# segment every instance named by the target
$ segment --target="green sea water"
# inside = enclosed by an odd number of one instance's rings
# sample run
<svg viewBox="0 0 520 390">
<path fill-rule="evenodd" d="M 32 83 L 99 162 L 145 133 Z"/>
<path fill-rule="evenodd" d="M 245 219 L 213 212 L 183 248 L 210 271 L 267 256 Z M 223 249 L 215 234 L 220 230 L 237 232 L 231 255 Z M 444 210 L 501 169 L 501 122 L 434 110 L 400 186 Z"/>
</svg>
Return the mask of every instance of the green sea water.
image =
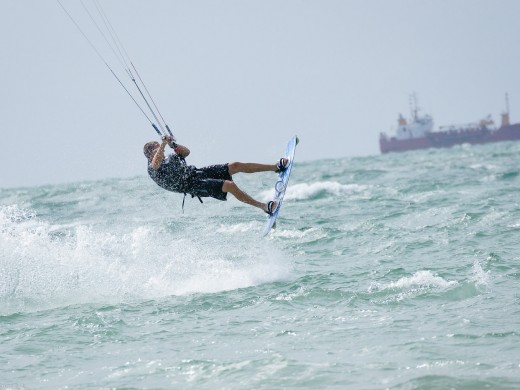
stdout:
<svg viewBox="0 0 520 390">
<path fill-rule="evenodd" d="M 0 190 L 0 389 L 515 389 L 520 388 L 520 143 L 502 143 L 366 157 L 296 162 L 277 228 L 266 238 L 260 237 L 266 215 L 231 198 L 228 202 L 188 200 L 183 214 L 181 195 L 165 192 L 145 176 L 39 187 Z M 236 183 L 252 195 L 266 201 L 273 195 L 274 174 L 235 175 Z"/>
</svg>

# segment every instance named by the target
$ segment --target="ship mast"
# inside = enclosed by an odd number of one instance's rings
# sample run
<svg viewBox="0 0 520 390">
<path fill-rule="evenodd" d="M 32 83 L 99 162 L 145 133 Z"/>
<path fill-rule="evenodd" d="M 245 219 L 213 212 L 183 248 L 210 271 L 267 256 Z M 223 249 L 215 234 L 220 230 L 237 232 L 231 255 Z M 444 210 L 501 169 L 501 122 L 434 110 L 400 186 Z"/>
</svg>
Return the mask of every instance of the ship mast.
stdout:
<svg viewBox="0 0 520 390">
<path fill-rule="evenodd" d="M 416 121 L 417 119 L 418 110 L 417 99 L 416 93 L 415 92 L 410 95 L 410 100 L 409 98 L 410 104 L 410 110 L 413 121 Z"/>
</svg>

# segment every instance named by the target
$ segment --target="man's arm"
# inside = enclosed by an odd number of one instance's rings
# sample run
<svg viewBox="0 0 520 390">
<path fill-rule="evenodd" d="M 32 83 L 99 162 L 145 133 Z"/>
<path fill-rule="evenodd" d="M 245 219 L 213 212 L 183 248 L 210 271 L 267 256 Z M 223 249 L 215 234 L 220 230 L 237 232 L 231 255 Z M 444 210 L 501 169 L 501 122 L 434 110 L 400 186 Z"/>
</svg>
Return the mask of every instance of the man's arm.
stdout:
<svg viewBox="0 0 520 390">
<path fill-rule="evenodd" d="M 168 143 L 171 148 L 175 151 L 175 153 L 184 158 L 185 158 L 190 154 L 190 150 L 186 147 L 182 145 L 175 143 L 171 137 L 169 136 L 165 136 L 164 138 Z"/>
<path fill-rule="evenodd" d="M 163 139 L 161 144 L 159 148 L 157 150 L 152 160 L 151 165 L 152 169 L 157 170 L 160 166 L 164 159 L 164 151 L 165 147 L 168 142 L 166 139 Z"/>
<path fill-rule="evenodd" d="M 184 158 L 185 158 L 190 154 L 190 150 L 186 147 L 182 145 L 178 144 L 177 145 L 174 149 L 175 153 L 179 155 Z"/>
</svg>

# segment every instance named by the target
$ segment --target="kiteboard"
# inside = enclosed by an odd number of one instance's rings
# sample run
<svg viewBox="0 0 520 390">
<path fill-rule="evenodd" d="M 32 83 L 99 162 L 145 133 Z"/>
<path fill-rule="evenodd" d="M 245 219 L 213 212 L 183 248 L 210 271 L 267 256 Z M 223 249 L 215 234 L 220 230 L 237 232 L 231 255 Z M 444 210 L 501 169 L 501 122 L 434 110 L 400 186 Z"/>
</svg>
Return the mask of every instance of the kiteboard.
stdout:
<svg viewBox="0 0 520 390">
<path fill-rule="evenodd" d="M 268 215 L 266 224 L 263 231 L 263 236 L 265 236 L 269 233 L 271 229 L 275 227 L 276 221 L 281 208 L 288 184 L 289 179 L 292 169 L 293 165 L 296 146 L 299 142 L 298 136 L 294 135 L 289 141 L 285 149 L 284 156 L 289 160 L 285 170 L 279 173 L 278 179 L 275 184 L 275 194 L 274 201 L 278 202 L 277 207 L 272 214 L 273 215 Z"/>
</svg>

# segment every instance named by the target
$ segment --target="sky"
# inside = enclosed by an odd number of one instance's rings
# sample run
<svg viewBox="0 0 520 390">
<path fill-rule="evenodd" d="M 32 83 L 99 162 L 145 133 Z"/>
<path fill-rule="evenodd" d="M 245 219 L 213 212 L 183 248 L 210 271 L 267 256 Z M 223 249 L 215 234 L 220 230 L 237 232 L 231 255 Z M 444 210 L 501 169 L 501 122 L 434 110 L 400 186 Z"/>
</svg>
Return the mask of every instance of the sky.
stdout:
<svg viewBox="0 0 520 390">
<path fill-rule="evenodd" d="M 146 0 L 99 0 L 131 59 L 177 139 L 192 150 L 188 163 L 198 166 L 235 161 L 272 163 L 280 157 L 288 140 L 295 133 L 301 138 L 296 157 L 299 161 L 378 155 L 379 132 L 393 133 L 399 113 L 409 117 L 409 96 L 415 92 L 422 112 L 432 115 L 436 126 L 474 122 L 490 114 L 498 124 L 505 107 L 505 96 L 508 92 L 512 123 L 520 123 L 520 22 L 520 0 Z M 0 100 L 0 144 L 0 188 L 25 187 L 146 174 L 146 161 L 142 153 L 143 143 L 159 138 L 147 120 L 55 0 L 2 0 L 3 10 L 0 14 Z M 129 80 L 78 0 L 61 0 L 108 64 L 128 84 Z M 92 0 L 84 0 L 85 5 L 93 10 Z"/>
</svg>

